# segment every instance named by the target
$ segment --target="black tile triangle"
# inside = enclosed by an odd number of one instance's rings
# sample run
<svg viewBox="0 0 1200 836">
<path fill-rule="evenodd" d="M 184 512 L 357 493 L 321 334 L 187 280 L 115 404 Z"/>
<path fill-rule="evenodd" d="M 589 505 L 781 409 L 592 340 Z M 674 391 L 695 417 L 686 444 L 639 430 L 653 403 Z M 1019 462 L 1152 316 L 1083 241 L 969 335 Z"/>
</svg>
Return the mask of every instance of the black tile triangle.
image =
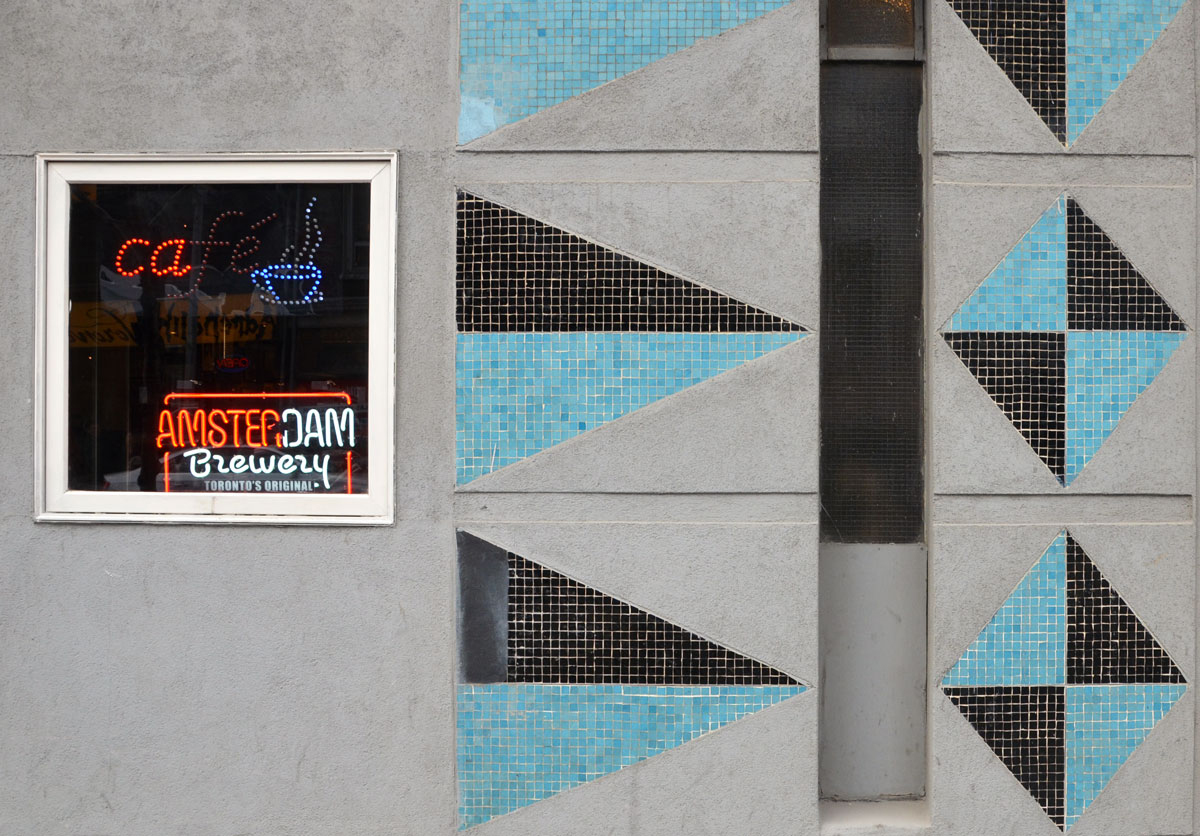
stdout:
<svg viewBox="0 0 1200 836">
<path fill-rule="evenodd" d="M 505 658 L 507 682 L 594 684 L 607 683 L 681 685 L 800 685 L 788 675 L 511 552 L 507 552 L 507 647 L 503 653 L 493 652 L 484 655 L 490 659 Z M 476 552 L 482 541 L 472 538 Z M 464 542 L 460 537 L 460 562 Z"/>
<path fill-rule="evenodd" d="M 992 58 L 1004 71 L 1016 88 L 1022 93 L 1060 142 L 1066 142 L 1066 0 L 1023 0 L 1019 2 L 1002 2 L 998 0 L 949 0 L 952 7 Z"/>
<path fill-rule="evenodd" d="M 458 195 L 457 272 L 457 319 L 459 332 L 529 331 L 784 332 L 805 331 L 801 326 L 479 197 L 460 191 Z"/>
<path fill-rule="evenodd" d="M 1159 683 L 1183 683 L 1185 678 L 1169 656 L 1110 584 L 1072 536 L 1068 533 L 1066 546 L 1067 578 L 1067 683 L 1071 685 Z"/>
<path fill-rule="evenodd" d="M 1065 688 L 1058 686 L 979 686 L 975 687 L 943 687 L 944 692 L 996 754 L 1060 829 L 1064 828 L 1065 764 Z"/>
<path fill-rule="evenodd" d="M 1067 260 L 1068 328 L 1074 330 L 1130 330 L 1185 331 L 1186 326 L 1165 301 L 1126 257 L 1104 231 L 1089 218 L 1074 199 L 1067 197 Z"/>
<path fill-rule="evenodd" d="M 1065 335 L 1058 333 L 995 332 L 954 332 L 944 334 L 945 340 L 1061 483 L 1065 474 L 1066 421 L 1066 380 Z"/>
</svg>

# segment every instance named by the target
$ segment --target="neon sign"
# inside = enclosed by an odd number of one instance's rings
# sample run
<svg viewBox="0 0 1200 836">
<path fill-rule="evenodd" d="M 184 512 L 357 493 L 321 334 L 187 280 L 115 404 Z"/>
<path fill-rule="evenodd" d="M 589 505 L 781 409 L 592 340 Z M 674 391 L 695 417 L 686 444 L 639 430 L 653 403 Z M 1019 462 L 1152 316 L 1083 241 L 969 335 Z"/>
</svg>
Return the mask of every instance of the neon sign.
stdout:
<svg viewBox="0 0 1200 836">
<path fill-rule="evenodd" d="M 192 264 L 183 264 L 185 253 L 194 248 L 200 249 L 200 267 L 193 275 L 192 286 L 182 296 L 190 295 L 198 289 L 208 268 L 225 269 L 247 276 L 259 268 L 258 262 L 246 264 L 244 260 L 261 249 L 262 243 L 256 233 L 280 216 L 275 211 L 249 225 L 248 232 L 235 242 L 217 231 L 233 219 L 246 217 L 241 210 L 228 210 L 217 216 L 210 225 L 207 234 L 200 240 L 176 237 L 154 243 L 149 238 L 135 237 L 126 239 L 118 249 L 114 259 L 114 268 L 120 276 L 134 278 L 144 275 L 147 269 L 152 276 L 181 278 L 192 271 Z M 225 250 L 230 251 L 224 268 L 218 267 L 214 256 Z M 315 197 L 306 212 L 311 210 Z"/>
<path fill-rule="evenodd" d="M 165 492 L 184 490 L 214 492 L 353 492 L 353 454 L 358 442 L 357 418 L 348 393 L 340 392 L 246 393 L 182 393 L 167 394 L 158 416 L 156 447 L 164 451 L 162 459 L 162 487 Z"/>
</svg>

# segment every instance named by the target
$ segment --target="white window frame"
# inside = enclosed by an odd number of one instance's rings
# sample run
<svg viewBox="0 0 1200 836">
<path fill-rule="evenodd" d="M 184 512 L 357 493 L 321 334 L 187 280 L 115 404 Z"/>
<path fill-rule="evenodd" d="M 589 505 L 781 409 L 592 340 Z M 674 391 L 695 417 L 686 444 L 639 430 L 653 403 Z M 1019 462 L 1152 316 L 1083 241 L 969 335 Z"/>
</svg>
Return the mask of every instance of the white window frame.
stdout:
<svg viewBox="0 0 1200 836">
<path fill-rule="evenodd" d="M 393 152 L 313 154 L 99 155 L 42 154 L 37 157 L 37 231 L 35 463 L 36 520 L 43 521 L 94 521 L 301 524 L 390 524 L 393 520 L 396 245 L 398 156 Z M 67 489 L 68 424 L 67 385 L 69 297 L 68 293 L 69 191 L 72 183 L 258 183 L 262 182 L 358 182 L 370 184 L 370 229 L 368 334 L 368 493 L 355 495 L 91 491 Z"/>
</svg>

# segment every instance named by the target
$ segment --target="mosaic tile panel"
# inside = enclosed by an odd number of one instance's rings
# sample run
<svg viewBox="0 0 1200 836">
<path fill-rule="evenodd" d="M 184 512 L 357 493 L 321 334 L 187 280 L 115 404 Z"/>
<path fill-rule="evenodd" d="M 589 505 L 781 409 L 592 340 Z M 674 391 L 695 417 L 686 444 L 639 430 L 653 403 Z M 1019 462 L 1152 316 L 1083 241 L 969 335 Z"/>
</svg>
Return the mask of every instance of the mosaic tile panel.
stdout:
<svg viewBox="0 0 1200 836">
<path fill-rule="evenodd" d="M 976 639 L 942 680 L 942 690 L 1048 815 L 1061 829 L 1069 829 L 1163 716 L 1185 692 L 1187 686 L 1181 672 L 1068 531 L 1059 534 Z"/>
<path fill-rule="evenodd" d="M 457 319 L 459 332 L 559 332 L 582 331 L 688 332 L 803 332 L 801 326 L 689 281 L 478 196 L 459 191 L 457 207 Z"/>
<path fill-rule="evenodd" d="M 803 692 L 803 686 L 682 686 L 489 684 L 458 686 L 457 743 L 461 830 L 471 827 L 654 756 Z"/>
<path fill-rule="evenodd" d="M 1067 486 L 1089 462 L 1139 395 L 1151 384 L 1186 337 L 1186 326 L 1165 300 L 1073 198 L 1064 194 L 1049 208 L 947 322 L 942 336 L 1054 475 Z"/>
<path fill-rule="evenodd" d="M 709 37 L 718 35 L 786 4 L 787 0 L 530 0 L 463 0 L 460 6 L 460 90 L 459 143 L 464 143 L 619 77 Z"/>
<path fill-rule="evenodd" d="M 1065 826 L 1069 827 L 1078 819 L 1148 734 L 1185 692 L 1186 684 L 1139 685 L 1078 686 L 1066 689 L 1065 741 L 1066 771 Z"/>
<path fill-rule="evenodd" d="M 460 191 L 458 208 L 457 337 L 456 371 L 457 481 L 463 484 L 799 340 L 806 332 L 798 325 L 481 198 Z"/>
<path fill-rule="evenodd" d="M 508 629 L 508 681 L 554 683 L 616 683 L 714 685 L 796 685 L 796 681 L 785 674 L 762 664 L 515 554 L 509 552 Z"/>
<path fill-rule="evenodd" d="M 1062 829 L 1064 823 L 1065 761 L 1065 688 L 1038 686 L 1021 688 L 986 686 L 982 687 L 944 687 L 945 693 L 1014 776 L 1029 792 L 1050 818 Z"/>
<path fill-rule="evenodd" d="M 1054 134 L 1067 147 L 1074 143 L 1132 69 L 1173 19 L 1185 0 L 1018 0 L 1009 3 L 992 0 L 948 0 L 958 15 Z"/>
<path fill-rule="evenodd" d="M 471 656 L 484 664 L 463 665 L 459 671 L 492 669 L 507 682 L 465 681 L 458 686 L 457 723 L 460 826 L 465 829 L 656 755 L 805 691 L 807 687 L 790 676 L 466 532 L 459 532 L 460 584 L 460 643 L 465 630 L 476 646 L 460 646 L 460 657 Z"/>
<path fill-rule="evenodd" d="M 943 685 L 1007 686 L 1020 685 L 1061 685 L 1066 683 L 1067 605 L 1067 536 L 1064 532 L 1055 539 L 961 658 L 944 677 Z"/>
</svg>

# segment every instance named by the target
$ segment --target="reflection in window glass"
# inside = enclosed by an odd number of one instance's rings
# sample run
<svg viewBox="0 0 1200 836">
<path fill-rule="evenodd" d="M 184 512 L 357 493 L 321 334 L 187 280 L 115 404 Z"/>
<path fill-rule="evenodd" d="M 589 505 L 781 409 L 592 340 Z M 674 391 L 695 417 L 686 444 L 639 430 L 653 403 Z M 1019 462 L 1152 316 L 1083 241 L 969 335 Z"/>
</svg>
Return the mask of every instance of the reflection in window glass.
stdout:
<svg viewBox="0 0 1200 836">
<path fill-rule="evenodd" d="M 352 494 L 367 493 L 369 184 L 75 184 L 71 186 L 69 265 L 68 487 L 73 490 Z"/>
<path fill-rule="evenodd" d="M 914 43 L 914 11 L 913 0 L 828 0 L 826 20 L 827 45 L 831 47 L 878 46 L 903 47 L 912 47 Z"/>
</svg>

